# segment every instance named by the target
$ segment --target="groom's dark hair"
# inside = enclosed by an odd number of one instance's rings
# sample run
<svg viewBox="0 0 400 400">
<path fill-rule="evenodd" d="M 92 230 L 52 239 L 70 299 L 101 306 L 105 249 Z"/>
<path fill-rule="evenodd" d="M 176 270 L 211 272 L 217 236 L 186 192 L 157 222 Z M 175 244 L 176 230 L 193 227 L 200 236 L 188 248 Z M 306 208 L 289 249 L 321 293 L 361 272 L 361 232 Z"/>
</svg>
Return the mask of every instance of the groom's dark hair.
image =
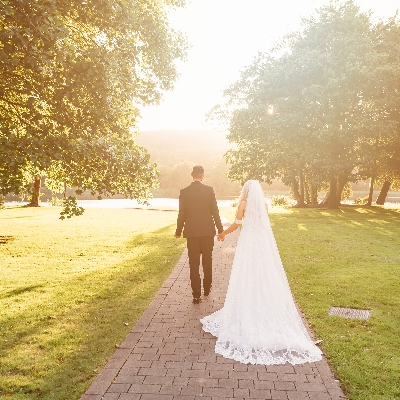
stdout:
<svg viewBox="0 0 400 400">
<path fill-rule="evenodd" d="M 198 165 L 194 166 L 191 174 L 194 179 L 201 179 L 204 175 L 204 169 L 201 165 Z"/>
</svg>

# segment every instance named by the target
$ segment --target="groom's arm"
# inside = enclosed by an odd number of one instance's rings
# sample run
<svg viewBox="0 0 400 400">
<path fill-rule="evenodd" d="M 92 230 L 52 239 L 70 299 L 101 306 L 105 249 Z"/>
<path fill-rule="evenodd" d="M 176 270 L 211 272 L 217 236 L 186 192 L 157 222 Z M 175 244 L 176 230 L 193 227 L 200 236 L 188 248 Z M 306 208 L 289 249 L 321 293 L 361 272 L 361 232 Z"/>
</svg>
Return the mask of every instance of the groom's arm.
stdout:
<svg viewBox="0 0 400 400">
<path fill-rule="evenodd" d="M 184 225 L 186 218 L 186 213 L 183 198 L 182 191 L 180 192 L 179 201 L 179 209 L 177 221 L 177 226 L 175 234 L 175 237 L 179 237 L 181 236 Z"/>
<path fill-rule="evenodd" d="M 216 199 L 215 194 L 212 188 L 211 189 L 212 194 L 211 197 L 211 210 L 215 225 L 216 225 L 218 233 L 219 235 L 224 230 L 222 225 L 220 217 Z"/>
</svg>

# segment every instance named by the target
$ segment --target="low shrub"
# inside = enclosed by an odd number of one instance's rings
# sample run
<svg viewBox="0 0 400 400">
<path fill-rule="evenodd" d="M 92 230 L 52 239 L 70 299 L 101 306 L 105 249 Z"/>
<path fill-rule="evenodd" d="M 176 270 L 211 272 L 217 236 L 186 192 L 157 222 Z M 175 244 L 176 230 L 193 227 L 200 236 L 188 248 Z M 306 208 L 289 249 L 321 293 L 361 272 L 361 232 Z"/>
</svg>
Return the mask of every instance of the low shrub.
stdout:
<svg viewBox="0 0 400 400">
<path fill-rule="evenodd" d="M 366 205 L 368 201 L 369 196 L 364 196 L 366 197 L 360 197 L 355 199 L 354 202 L 355 205 Z"/>
<path fill-rule="evenodd" d="M 273 206 L 287 206 L 291 205 L 291 203 L 287 196 L 280 195 L 278 196 L 272 196 L 270 200 L 270 204 Z"/>
<path fill-rule="evenodd" d="M 63 198 L 53 197 L 52 198 L 47 200 L 47 202 L 51 204 L 51 206 L 59 206 L 59 207 L 63 206 Z"/>
</svg>

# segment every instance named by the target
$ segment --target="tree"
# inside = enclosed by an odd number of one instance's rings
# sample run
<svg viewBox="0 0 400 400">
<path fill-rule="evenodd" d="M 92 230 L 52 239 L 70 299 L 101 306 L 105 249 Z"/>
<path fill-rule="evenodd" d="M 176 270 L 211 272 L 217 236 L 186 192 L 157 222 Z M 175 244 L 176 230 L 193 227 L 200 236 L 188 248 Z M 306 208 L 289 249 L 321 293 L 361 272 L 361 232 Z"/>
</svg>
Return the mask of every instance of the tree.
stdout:
<svg viewBox="0 0 400 400">
<path fill-rule="evenodd" d="M 229 166 L 225 162 L 222 156 L 213 166 L 210 171 L 206 171 L 205 176 L 204 183 L 213 187 L 215 194 L 217 198 L 226 197 L 232 196 L 232 194 L 236 194 L 238 196 L 240 192 L 240 186 L 238 183 L 230 181 L 227 177 Z"/>
<path fill-rule="evenodd" d="M 303 26 L 301 30 L 287 36 L 278 47 L 265 54 L 258 55 L 252 65 L 243 72 L 239 81 L 225 91 L 226 103 L 213 109 L 212 116 L 227 121 L 229 126 L 229 140 L 237 146 L 226 154 L 227 159 L 232 166 L 229 174 L 232 180 L 242 181 L 251 178 L 267 181 L 277 177 L 290 186 L 299 206 L 309 203 L 315 204 L 317 189 L 327 184 L 329 188 L 325 203 L 331 209 L 339 206 L 343 189 L 349 181 L 355 181 L 367 173 L 372 176 L 387 154 L 387 143 L 395 146 L 396 122 L 390 113 L 398 102 L 399 71 L 396 67 L 400 59 L 394 50 L 387 56 L 387 47 L 382 45 L 385 30 L 390 27 L 391 36 L 398 26 L 398 21 L 393 19 L 379 27 L 372 26 L 370 13 L 362 13 L 353 1 L 333 1 L 319 9 L 315 15 L 303 21 Z M 391 57 L 391 66 L 388 71 L 386 62 Z M 391 42 L 394 47 L 398 36 Z"/>
<path fill-rule="evenodd" d="M 145 199 L 156 182 L 156 167 L 150 164 L 147 151 L 135 143 L 131 132 L 139 115 L 138 104 L 157 104 L 165 90 L 170 90 L 177 75 L 175 60 L 185 58 L 186 45 L 184 38 L 168 26 L 167 12 L 169 8 L 183 6 L 184 1 L 178 0 L 153 1 L 145 0 L 120 2 L 115 0 L 78 1 L 42 0 L 34 2 L 26 0 L 1 1 L 0 32 L 0 71 L 2 78 L 0 85 L 0 193 L 17 192 L 31 184 L 32 177 L 46 175 L 59 184 L 63 183 L 102 195 L 112 195 L 118 192 L 132 198 Z"/>
<path fill-rule="evenodd" d="M 161 187 L 168 190 L 168 195 L 172 197 L 178 197 L 180 190 L 189 185 L 192 182 L 191 173 L 194 165 L 195 164 L 189 161 L 183 161 L 177 164 L 176 164 L 162 175 L 161 174 L 160 185 Z"/>
<path fill-rule="evenodd" d="M 359 174 L 363 179 L 370 179 L 370 192 L 367 205 L 371 205 L 374 184 L 382 185 L 382 190 L 377 200 L 377 204 L 383 204 L 392 182 L 400 177 L 400 87 L 398 67 L 400 60 L 400 50 L 398 44 L 400 40 L 400 26 L 398 18 L 394 17 L 385 22 L 380 22 L 374 28 L 374 42 L 375 58 L 369 83 L 364 95 L 369 101 L 369 111 L 374 122 L 372 129 L 363 129 L 363 138 L 358 143 L 358 151 L 360 158 L 358 162 Z"/>
</svg>

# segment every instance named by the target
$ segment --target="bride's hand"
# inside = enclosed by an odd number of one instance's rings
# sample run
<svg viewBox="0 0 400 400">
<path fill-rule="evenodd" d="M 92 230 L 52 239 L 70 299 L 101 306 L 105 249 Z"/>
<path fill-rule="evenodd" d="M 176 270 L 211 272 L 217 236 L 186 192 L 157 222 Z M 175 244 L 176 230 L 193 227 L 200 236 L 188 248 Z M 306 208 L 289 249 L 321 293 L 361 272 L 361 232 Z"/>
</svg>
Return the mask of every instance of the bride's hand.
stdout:
<svg viewBox="0 0 400 400">
<path fill-rule="evenodd" d="M 225 234 L 221 233 L 217 235 L 218 241 L 224 241 L 225 237 Z"/>
</svg>

